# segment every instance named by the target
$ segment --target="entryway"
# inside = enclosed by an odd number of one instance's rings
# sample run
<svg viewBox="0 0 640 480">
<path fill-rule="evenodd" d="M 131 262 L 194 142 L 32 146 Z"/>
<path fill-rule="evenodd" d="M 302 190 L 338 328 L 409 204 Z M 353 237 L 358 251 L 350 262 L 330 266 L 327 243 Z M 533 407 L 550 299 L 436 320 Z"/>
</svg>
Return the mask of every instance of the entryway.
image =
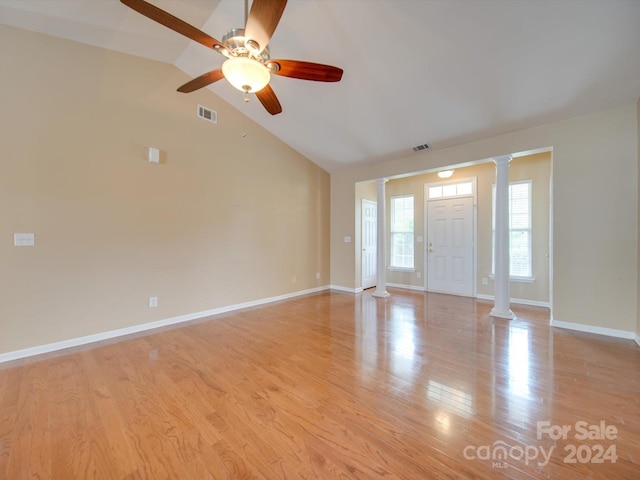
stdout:
<svg viewBox="0 0 640 480">
<path fill-rule="evenodd" d="M 426 283 L 426 291 L 466 296 L 474 296 L 475 260 L 475 179 L 455 183 L 439 184 L 429 184 L 425 186 L 426 211 L 425 227 L 426 249 L 425 257 Z"/>
</svg>

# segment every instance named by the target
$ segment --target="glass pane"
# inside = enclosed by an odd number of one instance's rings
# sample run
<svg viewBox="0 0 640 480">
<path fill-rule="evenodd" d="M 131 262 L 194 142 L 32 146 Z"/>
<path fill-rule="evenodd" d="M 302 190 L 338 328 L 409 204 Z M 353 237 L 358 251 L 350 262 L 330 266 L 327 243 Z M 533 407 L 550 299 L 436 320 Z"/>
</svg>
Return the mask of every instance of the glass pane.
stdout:
<svg viewBox="0 0 640 480">
<path fill-rule="evenodd" d="M 442 187 L 440 186 L 437 186 L 433 187 L 429 187 L 429 197 L 432 198 L 438 198 L 442 197 Z"/>
<path fill-rule="evenodd" d="M 414 207 L 413 209 L 414 199 L 412 195 L 410 196 L 396 197 L 392 197 L 391 202 L 391 232 L 412 232 L 414 225 Z"/>
<path fill-rule="evenodd" d="M 468 195 L 472 194 L 472 183 L 470 182 L 464 182 L 466 183 L 461 183 L 457 185 L 457 194 L 460 195 Z"/>
<path fill-rule="evenodd" d="M 512 214 L 510 220 L 510 227 L 513 229 L 526 229 L 530 227 L 530 222 L 529 211 L 518 214 Z"/>
<path fill-rule="evenodd" d="M 444 185 L 443 188 L 443 196 L 455 196 L 456 194 L 456 185 L 454 184 L 450 184 L 448 185 Z"/>
<path fill-rule="evenodd" d="M 530 231 L 516 230 L 510 231 L 510 274 L 513 276 L 523 276 L 527 277 L 531 276 L 531 256 Z"/>
<path fill-rule="evenodd" d="M 413 268 L 414 264 L 414 256 L 413 233 L 392 233 L 391 238 L 391 266 L 406 268 Z"/>
</svg>

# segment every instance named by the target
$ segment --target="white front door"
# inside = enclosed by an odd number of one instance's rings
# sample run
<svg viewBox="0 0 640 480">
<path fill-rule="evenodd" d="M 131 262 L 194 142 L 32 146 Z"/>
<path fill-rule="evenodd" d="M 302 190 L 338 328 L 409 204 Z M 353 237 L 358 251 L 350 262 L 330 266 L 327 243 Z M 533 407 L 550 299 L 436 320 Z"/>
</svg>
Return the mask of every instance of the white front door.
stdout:
<svg viewBox="0 0 640 480">
<path fill-rule="evenodd" d="M 427 268 L 427 291 L 467 296 L 473 296 L 473 277 L 474 273 L 473 250 L 474 233 L 473 228 L 473 197 L 459 197 L 455 198 L 427 201 L 427 244 L 426 248 Z"/>
<path fill-rule="evenodd" d="M 362 202 L 362 255 L 361 259 L 362 279 L 362 288 L 364 289 L 376 286 L 377 264 L 377 203 L 372 201 L 363 199 Z"/>
</svg>

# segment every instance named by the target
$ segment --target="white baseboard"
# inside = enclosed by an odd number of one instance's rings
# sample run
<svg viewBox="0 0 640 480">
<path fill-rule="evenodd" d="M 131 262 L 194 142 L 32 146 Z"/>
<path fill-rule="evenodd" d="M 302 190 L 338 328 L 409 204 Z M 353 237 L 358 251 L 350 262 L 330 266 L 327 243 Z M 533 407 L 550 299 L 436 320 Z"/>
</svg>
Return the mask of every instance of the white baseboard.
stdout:
<svg viewBox="0 0 640 480">
<path fill-rule="evenodd" d="M 404 289 L 424 292 L 425 290 L 423 286 L 417 286 L 400 284 L 392 283 L 385 284 L 389 287 L 399 288 Z"/>
<path fill-rule="evenodd" d="M 172 325 L 178 324 L 211 316 L 288 299 L 328 290 L 330 286 L 323 286 L 292 293 L 213 309 L 179 316 L 166 319 L 99 333 L 38 346 L 0 354 L 0 363 L 52 352 L 93 343 Z"/>
<path fill-rule="evenodd" d="M 640 335 L 636 335 L 635 337 L 635 341 L 638 345 L 639 347 L 640 345 Z"/>
<path fill-rule="evenodd" d="M 634 337 L 638 343 L 638 338 L 635 332 L 608 328 L 604 327 L 581 324 L 569 322 L 565 322 L 552 319 L 550 323 L 553 327 L 583 332 L 596 334 L 625 339 L 634 339 Z"/>
<path fill-rule="evenodd" d="M 549 302 L 537 301 L 533 300 L 512 298 L 510 301 L 513 304 L 517 304 L 531 306 L 539 307 L 550 308 Z M 476 298 L 483 300 L 494 301 L 494 295 L 476 294 Z"/>
<path fill-rule="evenodd" d="M 360 293 L 362 290 L 362 288 L 355 288 L 345 287 L 337 285 L 331 285 L 328 287 L 332 290 L 340 291 L 348 293 Z"/>
</svg>

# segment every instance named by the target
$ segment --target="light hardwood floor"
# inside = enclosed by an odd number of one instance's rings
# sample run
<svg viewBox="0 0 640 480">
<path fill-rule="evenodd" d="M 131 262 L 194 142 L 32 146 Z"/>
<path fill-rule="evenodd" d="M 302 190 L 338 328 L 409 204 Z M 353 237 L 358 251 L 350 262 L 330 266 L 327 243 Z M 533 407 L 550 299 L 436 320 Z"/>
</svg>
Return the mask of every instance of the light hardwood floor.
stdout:
<svg viewBox="0 0 640 480">
<path fill-rule="evenodd" d="M 122 340 L 0 366 L 0 479 L 200 479 L 217 478 L 312 479 L 432 479 L 635 479 L 640 478 L 640 348 L 633 342 L 549 328 L 548 310 L 513 306 L 518 318 L 508 321 L 489 318 L 490 305 L 473 299 L 392 289 L 389 299 L 374 299 L 368 291 L 358 295 L 325 292 Z M 604 422 L 606 438 L 582 439 L 583 429 L 596 436 Z M 549 438 L 565 425 L 570 427 L 565 438 Z"/>
</svg>

